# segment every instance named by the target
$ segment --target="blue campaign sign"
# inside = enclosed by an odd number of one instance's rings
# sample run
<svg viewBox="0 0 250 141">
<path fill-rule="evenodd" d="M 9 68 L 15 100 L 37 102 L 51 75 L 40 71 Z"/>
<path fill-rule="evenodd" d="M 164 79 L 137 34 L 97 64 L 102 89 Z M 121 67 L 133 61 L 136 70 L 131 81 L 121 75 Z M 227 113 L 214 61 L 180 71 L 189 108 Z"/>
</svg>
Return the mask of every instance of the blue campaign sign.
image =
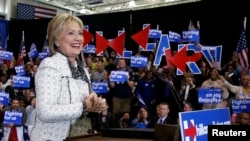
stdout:
<svg viewBox="0 0 250 141">
<path fill-rule="evenodd" d="M 132 53 L 132 51 L 128 51 L 124 50 L 123 53 L 123 55 L 121 57 L 118 53 L 116 57 L 117 58 L 130 59 L 131 59 Z"/>
<path fill-rule="evenodd" d="M 171 49 L 170 47 L 170 43 L 168 37 L 168 35 L 166 34 L 162 34 L 162 35 L 159 42 L 156 53 L 154 63 L 154 65 L 159 66 L 163 55 L 164 57 L 165 55 L 165 50 Z"/>
<path fill-rule="evenodd" d="M 187 50 L 188 51 L 192 51 L 196 54 L 201 53 L 201 49 L 198 45 L 192 44 L 178 44 L 178 52 L 179 52 L 185 47 L 188 47 L 186 48 Z M 186 64 L 190 70 L 193 74 L 201 74 L 201 72 L 198 65 L 195 63 L 197 62 L 191 61 L 187 62 L 186 63 Z M 177 69 L 177 75 L 183 75 L 184 72 L 178 68 Z M 193 60 L 191 58 L 193 57 L 191 56 L 189 56 L 190 60 Z"/>
<path fill-rule="evenodd" d="M 217 109 L 201 110 L 186 112 L 180 112 L 179 115 L 180 122 L 181 134 L 182 141 L 208 141 L 208 125 L 230 125 L 231 123 L 230 112 L 229 108 L 219 108 Z"/>
<path fill-rule="evenodd" d="M 22 76 L 14 75 L 13 78 L 13 87 L 16 88 L 29 88 L 30 86 L 30 76 Z"/>
<path fill-rule="evenodd" d="M 186 42 L 199 42 L 199 30 L 193 30 L 195 31 L 191 30 L 193 31 L 183 31 L 182 33 L 183 41 Z"/>
<path fill-rule="evenodd" d="M 7 124 L 12 123 L 16 125 L 21 125 L 22 123 L 22 116 L 23 116 L 22 112 L 18 111 L 5 111 L 4 119 L 3 124 Z"/>
<path fill-rule="evenodd" d="M 200 88 L 198 91 L 198 102 L 201 103 L 217 103 L 221 102 L 221 98 L 222 100 L 221 96 L 222 95 L 221 93 L 221 89 L 219 88 Z"/>
<path fill-rule="evenodd" d="M 37 49 L 35 44 L 34 43 L 31 45 L 30 52 L 28 52 L 28 56 L 31 58 L 34 58 L 38 56 L 39 54 L 38 50 Z"/>
<path fill-rule="evenodd" d="M 13 56 L 13 52 L 12 52 L 1 50 L 0 53 L 0 59 L 7 60 L 11 61 Z"/>
<path fill-rule="evenodd" d="M 132 51 L 123 51 L 123 58 L 128 59 L 130 59 L 132 55 Z"/>
<path fill-rule="evenodd" d="M 175 32 L 171 31 L 169 31 L 169 42 L 173 42 L 180 43 L 181 41 L 181 35 Z"/>
<path fill-rule="evenodd" d="M 108 83 L 106 82 L 92 82 L 92 88 L 94 92 L 99 93 L 108 93 Z"/>
<path fill-rule="evenodd" d="M 127 71 L 111 71 L 111 75 L 110 80 L 112 82 L 126 82 L 127 80 L 127 76 L 129 75 Z"/>
<path fill-rule="evenodd" d="M 156 43 L 147 43 L 146 50 L 141 46 L 139 46 L 139 50 L 142 51 L 154 51 L 156 47 Z"/>
<path fill-rule="evenodd" d="M 0 103 L 4 105 L 4 106 L 8 106 L 9 102 L 9 93 L 2 91 L 0 93 Z"/>
<path fill-rule="evenodd" d="M 232 107 L 233 113 L 241 113 L 242 111 L 246 111 L 250 112 L 250 99 L 235 99 L 233 100 L 232 101 Z"/>
<path fill-rule="evenodd" d="M 198 66 L 195 62 L 188 62 L 186 63 L 189 69 L 193 71 L 191 72 L 194 74 L 201 74 L 201 72 Z"/>
<path fill-rule="evenodd" d="M 139 68 L 143 68 L 147 66 L 147 57 L 136 56 L 132 56 L 130 62 L 130 66 L 133 67 Z"/>
<path fill-rule="evenodd" d="M 147 47 L 146 51 L 154 51 L 156 46 L 156 43 L 147 43 Z"/>
<path fill-rule="evenodd" d="M 150 29 L 149 31 L 148 38 L 159 39 L 161 37 L 162 31 L 157 29 Z"/>
<path fill-rule="evenodd" d="M 203 45 L 201 46 L 203 55 L 208 62 L 211 67 L 213 67 L 213 62 L 219 62 L 219 64 L 221 64 L 222 50 L 222 45 L 214 46 L 205 46 Z"/>
<path fill-rule="evenodd" d="M 42 60 L 49 56 L 49 52 L 40 52 L 38 56 L 38 58 Z"/>
<path fill-rule="evenodd" d="M 27 74 L 26 73 L 24 66 L 16 66 L 15 69 L 17 75 L 20 76 Z"/>
<path fill-rule="evenodd" d="M 96 47 L 93 45 L 87 45 L 87 46 L 83 48 L 83 53 L 91 53 L 95 54 L 96 52 Z"/>
</svg>

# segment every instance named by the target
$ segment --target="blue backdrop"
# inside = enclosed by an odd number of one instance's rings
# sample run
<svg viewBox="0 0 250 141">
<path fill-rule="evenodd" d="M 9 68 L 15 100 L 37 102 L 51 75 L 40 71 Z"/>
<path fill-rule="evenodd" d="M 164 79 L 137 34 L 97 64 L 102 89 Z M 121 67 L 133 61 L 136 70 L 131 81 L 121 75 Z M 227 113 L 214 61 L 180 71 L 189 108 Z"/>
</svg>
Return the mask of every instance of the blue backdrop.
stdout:
<svg viewBox="0 0 250 141">
<path fill-rule="evenodd" d="M 2 42 L 2 47 L 4 48 L 6 43 L 6 39 L 8 36 L 8 27 L 9 21 L 4 20 L 0 19 L 0 33 L 1 39 L 0 37 L 1 41 L 0 42 Z"/>
</svg>

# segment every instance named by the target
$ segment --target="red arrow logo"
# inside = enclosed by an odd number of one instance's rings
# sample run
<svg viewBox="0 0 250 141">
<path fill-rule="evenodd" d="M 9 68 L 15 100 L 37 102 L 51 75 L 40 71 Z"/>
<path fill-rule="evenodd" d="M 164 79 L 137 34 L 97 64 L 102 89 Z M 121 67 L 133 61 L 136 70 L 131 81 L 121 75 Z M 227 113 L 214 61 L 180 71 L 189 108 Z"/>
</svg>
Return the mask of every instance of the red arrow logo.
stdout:
<svg viewBox="0 0 250 141">
<path fill-rule="evenodd" d="M 124 47 L 125 41 L 125 32 L 122 33 L 117 37 L 109 42 L 108 41 L 108 45 L 112 48 L 121 56 L 123 56 Z"/>
<path fill-rule="evenodd" d="M 83 49 L 91 40 L 92 42 L 93 36 L 90 32 L 85 29 L 83 29 L 83 38 L 84 36 Z"/>
<path fill-rule="evenodd" d="M 185 138 L 187 136 L 191 136 L 193 141 L 194 141 L 194 138 L 196 134 L 196 129 L 192 122 L 190 120 L 190 123 L 191 127 L 184 130 Z"/>
<path fill-rule="evenodd" d="M 170 60 L 172 58 L 172 54 L 171 49 L 166 49 L 165 52 L 165 57 L 167 64 L 167 66 L 164 66 L 164 69 L 166 69 L 171 66 L 173 66 L 173 65 Z"/>
<path fill-rule="evenodd" d="M 186 72 L 186 62 L 195 62 L 199 60 L 202 56 L 202 53 L 200 52 L 196 52 L 191 56 L 187 56 L 187 45 L 185 45 L 181 50 L 168 60 L 183 72 Z"/>
<path fill-rule="evenodd" d="M 124 56 L 123 55 L 125 40 L 125 32 L 121 33 L 119 36 L 114 39 L 110 41 L 109 41 L 97 32 L 96 33 L 96 54 L 98 54 L 102 52 L 104 50 L 109 46 L 115 50 L 120 56 Z"/>
<path fill-rule="evenodd" d="M 101 36 L 97 31 L 96 34 L 96 54 L 102 53 L 100 52 L 104 50 L 107 48 L 108 40 L 103 37 L 102 38 L 102 34 Z"/>
<path fill-rule="evenodd" d="M 142 49 L 146 50 L 147 45 L 148 41 L 148 36 L 150 28 L 150 24 L 147 26 L 142 30 L 131 36 L 132 39 L 138 44 L 144 48 Z"/>
</svg>

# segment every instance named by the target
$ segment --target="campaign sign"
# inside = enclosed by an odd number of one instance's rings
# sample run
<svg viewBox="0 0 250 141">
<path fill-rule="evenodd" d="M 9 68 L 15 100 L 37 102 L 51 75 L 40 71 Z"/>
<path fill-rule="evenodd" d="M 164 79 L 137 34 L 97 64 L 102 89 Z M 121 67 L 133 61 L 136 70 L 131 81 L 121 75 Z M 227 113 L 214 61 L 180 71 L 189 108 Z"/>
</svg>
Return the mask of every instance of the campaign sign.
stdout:
<svg viewBox="0 0 250 141">
<path fill-rule="evenodd" d="M 4 106 L 8 106 L 9 102 L 9 93 L 7 93 L 3 91 L 1 91 L 0 94 L 0 103 L 4 105 Z"/>
<path fill-rule="evenodd" d="M 20 76 L 27 74 L 26 73 L 24 66 L 16 66 L 15 69 L 17 75 Z"/>
<path fill-rule="evenodd" d="M 49 56 L 49 52 L 40 52 L 38 56 L 38 58 L 42 60 Z"/>
<path fill-rule="evenodd" d="M 132 55 L 132 51 L 123 51 L 123 58 L 128 59 L 130 59 Z"/>
<path fill-rule="evenodd" d="M 162 31 L 157 29 L 150 29 L 149 31 L 148 38 L 160 39 L 159 38 L 161 37 Z"/>
<path fill-rule="evenodd" d="M 147 43 L 147 47 L 146 51 L 154 51 L 156 47 L 156 43 Z M 143 51 L 143 50 L 142 49 L 142 51 Z"/>
<path fill-rule="evenodd" d="M 16 88 L 29 88 L 30 86 L 30 77 L 28 76 L 22 76 L 14 75 L 13 78 L 13 87 Z"/>
<path fill-rule="evenodd" d="M 31 58 L 34 58 L 38 56 L 39 54 L 38 50 L 37 49 L 35 44 L 34 43 L 31 45 L 30 52 L 28 52 L 28 56 Z"/>
<path fill-rule="evenodd" d="M 12 123 L 16 125 L 21 125 L 22 123 L 22 117 L 23 113 L 19 111 L 5 111 L 3 124 L 7 124 Z"/>
<path fill-rule="evenodd" d="M 232 101 L 232 107 L 233 113 L 241 113 L 242 111 L 246 111 L 250 112 L 250 99 L 235 99 L 233 100 Z"/>
<path fill-rule="evenodd" d="M 94 92 L 99 93 L 108 93 L 108 83 L 106 82 L 92 82 L 92 88 Z"/>
<path fill-rule="evenodd" d="M 87 46 L 83 48 L 83 52 L 86 53 L 91 53 L 95 54 L 96 52 L 96 47 L 93 45 L 87 45 Z"/>
<path fill-rule="evenodd" d="M 183 31 L 182 33 L 184 43 L 185 42 L 199 42 L 199 30 L 193 30 L 191 31 Z"/>
<path fill-rule="evenodd" d="M 156 52 L 154 63 L 153 65 L 158 66 L 159 66 L 163 55 L 164 56 L 165 56 L 165 52 L 166 50 L 170 50 L 171 52 L 171 49 L 169 39 L 167 34 L 162 34 L 162 35 L 158 44 L 158 46 Z"/>
<path fill-rule="evenodd" d="M 182 141 L 208 141 L 208 125 L 231 125 L 230 112 L 229 108 L 219 108 L 217 109 L 199 110 L 195 111 L 185 112 L 180 112 L 179 115 L 180 123 L 181 135 Z"/>
<path fill-rule="evenodd" d="M 180 43 L 181 41 L 181 35 L 175 32 L 169 31 L 169 42 L 173 42 Z"/>
<path fill-rule="evenodd" d="M 126 82 L 127 80 L 127 76 L 129 75 L 127 71 L 111 71 L 111 73 L 110 77 L 111 75 L 110 80 L 112 82 Z"/>
<path fill-rule="evenodd" d="M 131 56 L 130 65 L 131 67 L 142 68 L 143 68 L 147 66 L 147 57 L 135 56 Z"/>
<path fill-rule="evenodd" d="M 0 59 L 6 60 L 10 60 L 11 61 L 13 56 L 13 52 L 11 52 L 0 50 Z"/>
<path fill-rule="evenodd" d="M 219 62 L 219 64 L 221 64 L 222 50 L 222 45 L 216 46 L 206 46 L 202 45 L 201 48 L 202 46 L 202 51 L 203 55 L 208 62 L 211 67 L 213 67 L 213 62 Z"/>
<path fill-rule="evenodd" d="M 219 88 L 200 88 L 198 91 L 198 102 L 201 103 L 217 103 L 221 102 L 221 89 Z"/>
</svg>

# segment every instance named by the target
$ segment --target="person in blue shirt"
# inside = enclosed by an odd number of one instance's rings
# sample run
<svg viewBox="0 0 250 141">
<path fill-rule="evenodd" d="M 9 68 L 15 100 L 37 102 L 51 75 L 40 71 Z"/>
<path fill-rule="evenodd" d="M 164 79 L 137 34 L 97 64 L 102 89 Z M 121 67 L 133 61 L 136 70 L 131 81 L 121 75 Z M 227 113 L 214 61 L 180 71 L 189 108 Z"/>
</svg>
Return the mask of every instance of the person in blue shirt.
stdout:
<svg viewBox="0 0 250 141">
<path fill-rule="evenodd" d="M 132 127 L 139 128 L 146 128 L 148 124 L 149 123 L 151 118 L 150 115 L 148 108 L 146 106 L 142 106 L 139 110 L 137 116 L 137 117 L 132 120 Z"/>
</svg>

